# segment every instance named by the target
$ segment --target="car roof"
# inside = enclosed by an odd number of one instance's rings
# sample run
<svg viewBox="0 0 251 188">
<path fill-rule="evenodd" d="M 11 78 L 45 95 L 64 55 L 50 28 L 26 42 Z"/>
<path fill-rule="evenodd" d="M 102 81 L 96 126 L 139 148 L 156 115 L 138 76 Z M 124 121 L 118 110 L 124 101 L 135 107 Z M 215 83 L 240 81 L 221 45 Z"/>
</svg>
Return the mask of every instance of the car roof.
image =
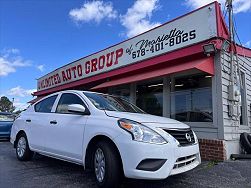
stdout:
<svg viewBox="0 0 251 188">
<path fill-rule="evenodd" d="M 43 97 L 32 104 L 33 105 L 37 104 L 38 103 L 46 98 L 51 97 L 51 96 L 65 93 L 69 92 L 72 93 L 93 93 L 105 95 L 110 95 L 108 94 L 97 92 L 82 90 L 63 90 L 61 91 L 57 91 L 59 92 L 52 93 L 44 97 Z"/>
<path fill-rule="evenodd" d="M 56 92 L 50 95 L 62 93 L 72 92 L 75 93 L 77 92 L 78 93 L 94 93 L 98 94 L 109 95 L 107 94 L 98 92 L 83 90 L 65 90 L 57 92 Z"/>
</svg>

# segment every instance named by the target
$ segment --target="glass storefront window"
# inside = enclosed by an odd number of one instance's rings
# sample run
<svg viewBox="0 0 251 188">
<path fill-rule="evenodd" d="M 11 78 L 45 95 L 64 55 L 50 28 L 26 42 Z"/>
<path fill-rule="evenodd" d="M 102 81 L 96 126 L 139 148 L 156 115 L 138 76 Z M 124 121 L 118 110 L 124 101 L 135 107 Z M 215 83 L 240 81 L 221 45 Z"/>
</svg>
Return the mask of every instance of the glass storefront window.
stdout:
<svg viewBox="0 0 251 188">
<path fill-rule="evenodd" d="M 117 86 L 109 88 L 109 94 L 113 95 L 118 96 L 128 101 L 129 101 L 130 97 L 130 85 L 120 85 L 122 86 Z"/>
<path fill-rule="evenodd" d="M 158 82 L 155 82 L 140 84 L 137 85 L 136 94 L 136 105 L 142 109 L 146 112 L 150 114 L 161 116 L 163 115 L 163 84 L 162 80 Z"/>
<path fill-rule="evenodd" d="M 240 125 L 247 125 L 246 118 L 246 96 L 245 89 L 246 91 L 245 84 L 245 73 L 243 72 L 242 71 L 240 76 L 241 82 L 240 87 L 240 91 L 241 97 L 240 95 L 241 100 L 240 109 Z"/>
<path fill-rule="evenodd" d="M 188 76 L 184 77 L 176 78 L 173 84 L 173 89 L 171 92 L 171 117 L 179 121 L 188 122 L 213 122 L 212 105 L 212 78 L 208 75 L 194 75 L 192 76 Z"/>
</svg>

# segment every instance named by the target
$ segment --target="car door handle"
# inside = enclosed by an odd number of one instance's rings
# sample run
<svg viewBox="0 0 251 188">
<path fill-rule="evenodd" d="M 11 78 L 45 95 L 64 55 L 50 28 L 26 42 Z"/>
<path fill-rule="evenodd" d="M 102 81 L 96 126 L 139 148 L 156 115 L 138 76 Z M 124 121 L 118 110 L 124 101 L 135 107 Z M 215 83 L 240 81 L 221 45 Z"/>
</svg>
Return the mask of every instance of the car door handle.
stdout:
<svg viewBox="0 0 251 188">
<path fill-rule="evenodd" d="M 50 124 L 57 124 L 57 121 L 55 120 L 51 121 L 50 120 Z"/>
<path fill-rule="evenodd" d="M 31 122 L 31 119 L 26 119 L 26 122 Z"/>
</svg>

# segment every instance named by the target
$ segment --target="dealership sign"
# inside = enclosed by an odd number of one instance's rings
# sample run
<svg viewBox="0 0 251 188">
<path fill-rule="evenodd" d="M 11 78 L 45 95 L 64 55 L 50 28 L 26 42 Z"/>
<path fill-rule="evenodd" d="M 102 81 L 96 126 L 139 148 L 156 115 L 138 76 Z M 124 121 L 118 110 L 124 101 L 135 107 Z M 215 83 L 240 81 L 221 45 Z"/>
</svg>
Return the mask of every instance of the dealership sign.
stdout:
<svg viewBox="0 0 251 188">
<path fill-rule="evenodd" d="M 94 54 L 90 55 L 58 69 L 38 79 L 38 91 L 40 91 L 82 79 L 119 68 L 162 54 L 187 46 L 212 38 L 217 36 L 217 26 L 215 4 L 210 4 L 210 5 L 179 18 L 173 21 L 160 26 L 145 33 Z"/>
</svg>

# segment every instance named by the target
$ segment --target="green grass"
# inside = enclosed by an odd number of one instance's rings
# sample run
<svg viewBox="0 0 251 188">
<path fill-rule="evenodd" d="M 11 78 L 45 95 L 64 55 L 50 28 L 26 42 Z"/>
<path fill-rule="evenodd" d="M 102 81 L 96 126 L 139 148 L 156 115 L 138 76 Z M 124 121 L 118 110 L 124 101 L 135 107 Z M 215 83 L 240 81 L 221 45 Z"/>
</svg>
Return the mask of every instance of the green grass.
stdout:
<svg viewBox="0 0 251 188">
<path fill-rule="evenodd" d="M 211 162 L 210 160 L 206 166 L 206 168 L 211 168 L 215 166 L 216 165 L 218 165 L 219 161 L 217 160 L 211 160 Z"/>
</svg>

